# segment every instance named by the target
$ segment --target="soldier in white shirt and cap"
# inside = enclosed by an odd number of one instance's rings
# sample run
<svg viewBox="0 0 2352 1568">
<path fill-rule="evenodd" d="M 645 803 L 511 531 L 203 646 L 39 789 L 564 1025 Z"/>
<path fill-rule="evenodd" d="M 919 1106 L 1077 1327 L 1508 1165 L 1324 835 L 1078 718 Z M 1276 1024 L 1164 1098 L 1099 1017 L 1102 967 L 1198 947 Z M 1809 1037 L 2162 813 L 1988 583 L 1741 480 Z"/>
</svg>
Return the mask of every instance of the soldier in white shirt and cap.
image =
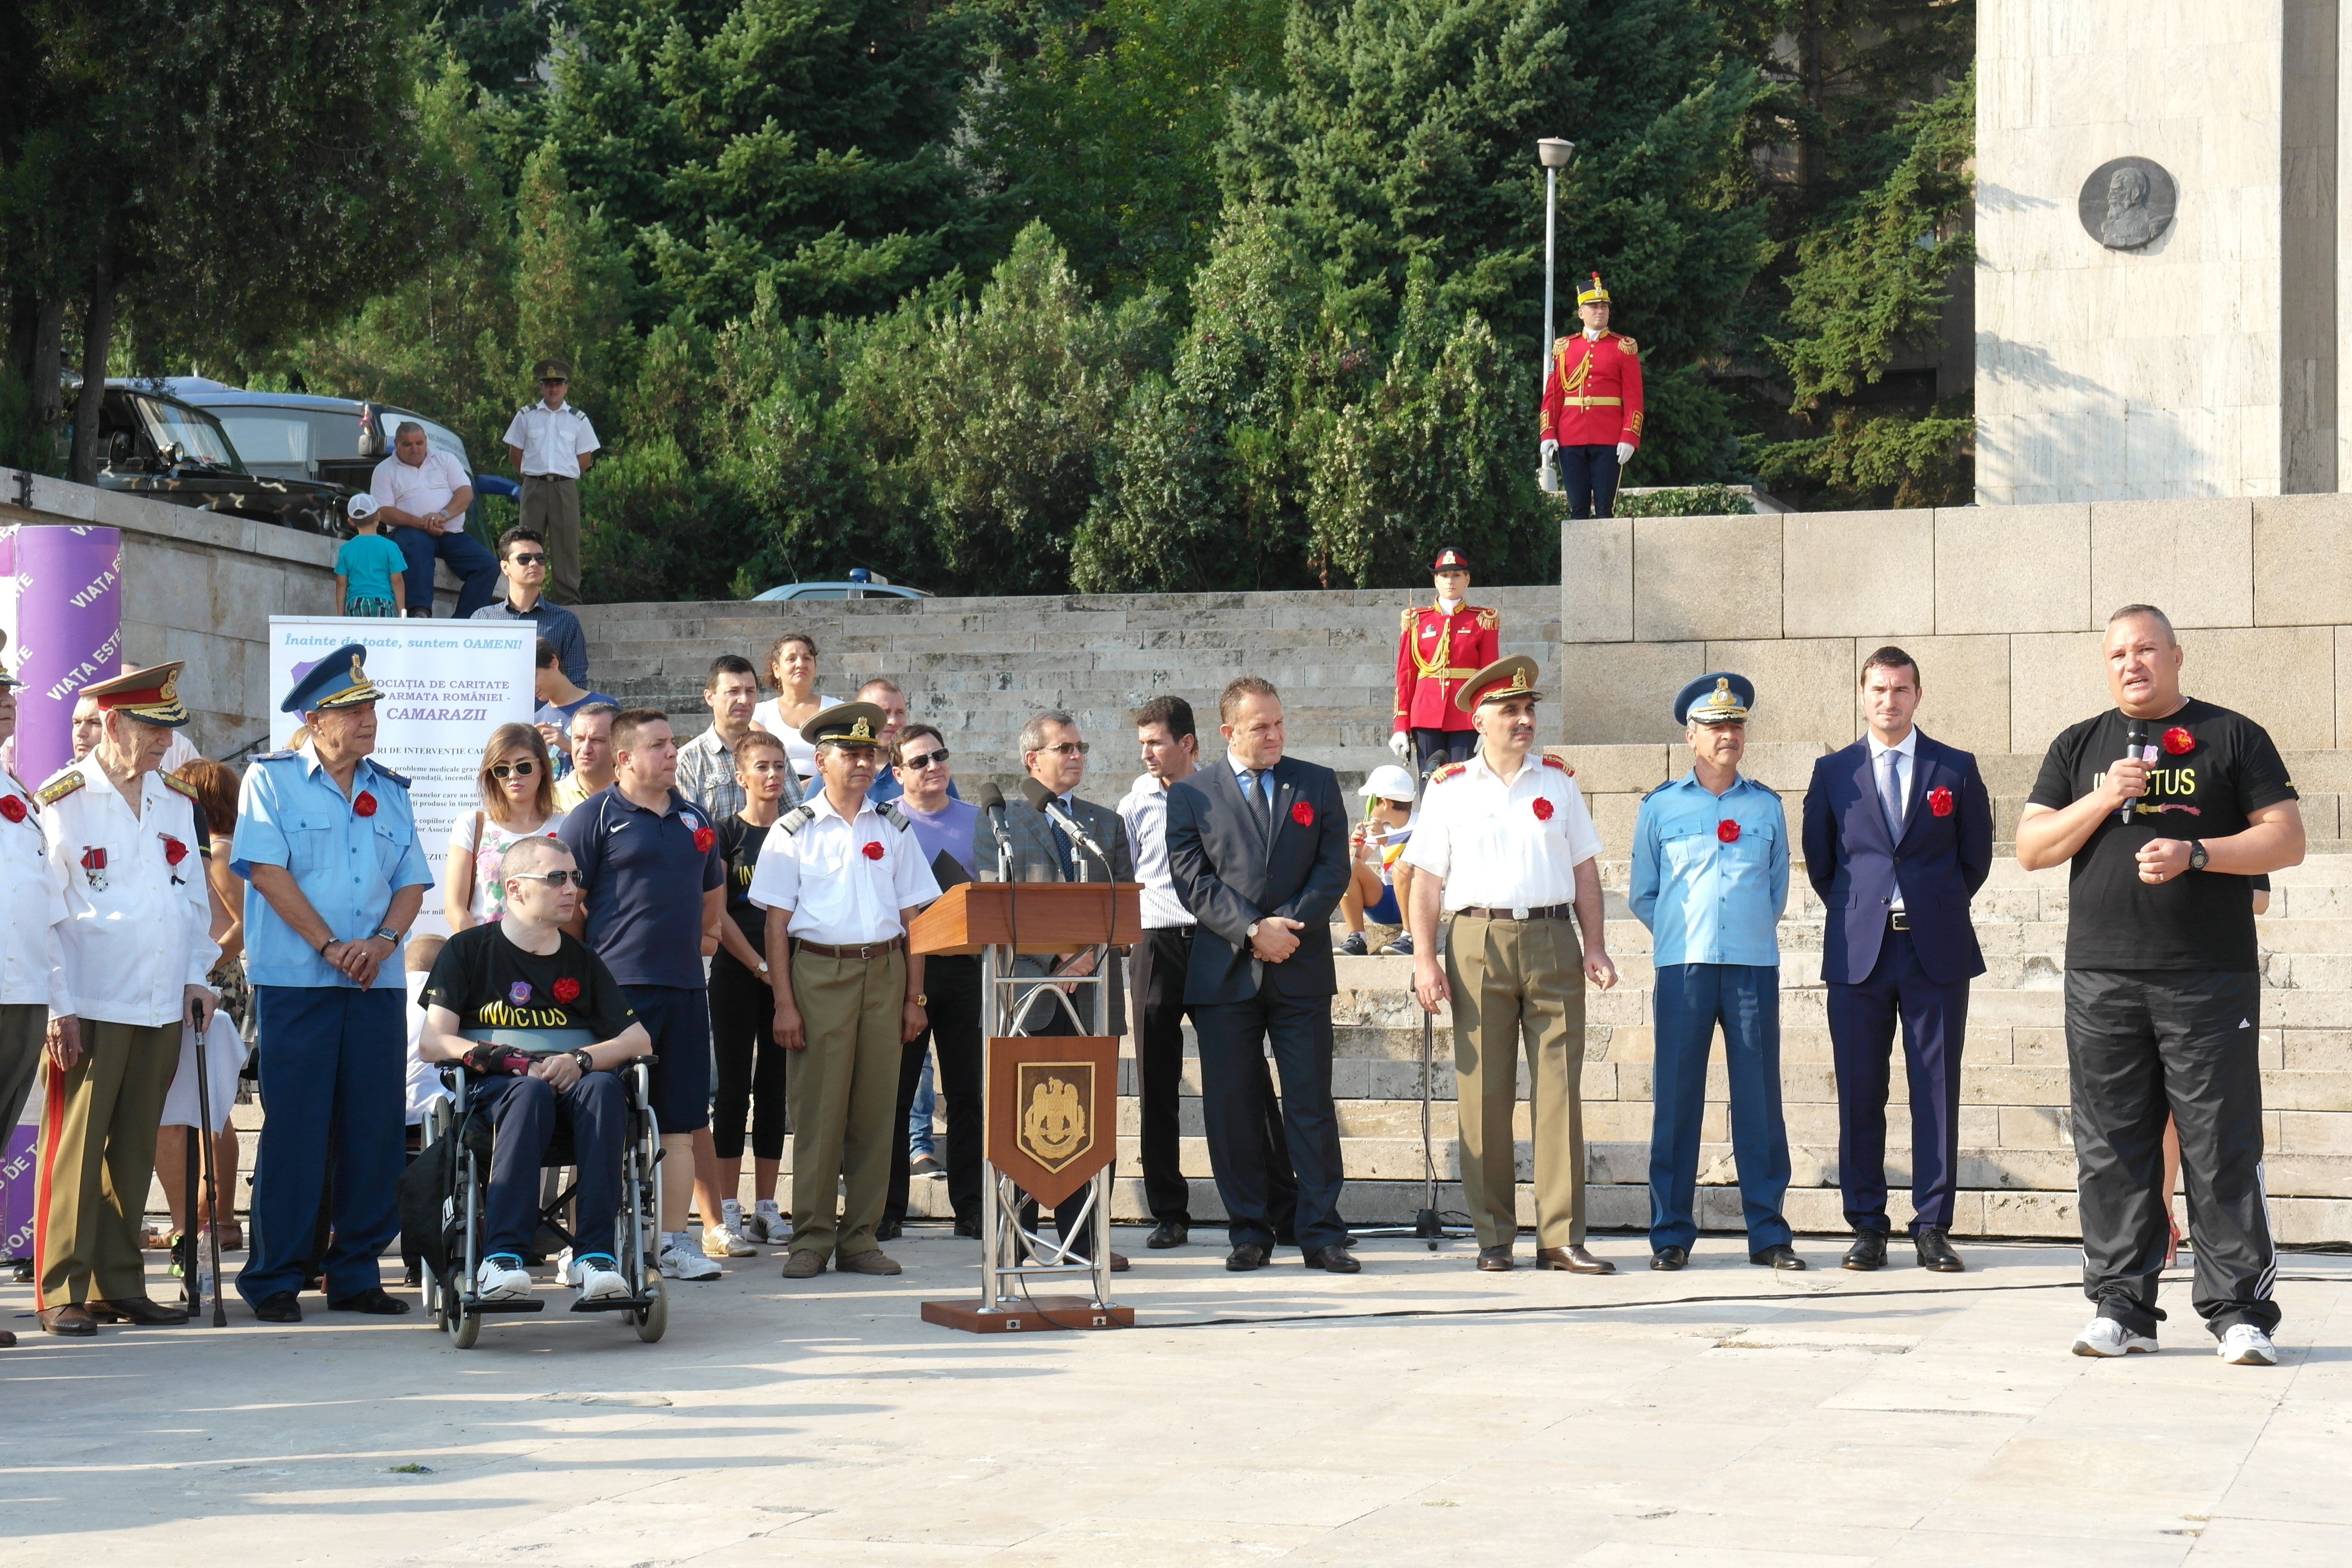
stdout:
<svg viewBox="0 0 2352 1568">
<path fill-rule="evenodd" d="M 193 1022 L 201 1038 L 216 999 L 205 982 L 219 951 L 209 933 L 209 904 L 199 847 L 205 841 L 194 787 L 155 771 L 176 730 L 189 721 L 175 687 L 184 663 L 176 661 L 85 688 L 101 710 L 102 734 L 89 755 L 54 774 L 37 792 L 49 883 L 67 906 L 59 938 L 67 1005 L 51 1023 L 40 1139 L 36 1302 L 42 1329 L 54 1334 L 91 1335 L 100 1321 L 146 1325 L 185 1322 L 186 1310 L 148 1299 L 139 1234 L 166 1092 L 180 1056 L 182 1028 Z"/>
<path fill-rule="evenodd" d="M 1615 1268 L 1587 1251 L 1580 1078 L 1583 1058 L 1585 980 L 1606 991 L 1618 978 L 1606 949 L 1597 857 L 1602 846 L 1569 766 L 1551 755 L 1533 755 L 1538 700 L 1534 660 L 1515 655 L 1489 664 L 1464 683 L 1454 702 L 1473 714 L 1479 748 L 1433 773 L 1404 861 L 1418 871 L 1408 894 L 1417 999 L 1432 1014 L 1450 1000 L 1454 1016 L 1462 1182 L 1480 1244 L 1479 1269 L 1510 1270 L 1517 1230 L 1514 1109 L 1520 1040 L 1528 1042 L 1538 1268 L 1603 1274 Z M 1450 918 L 1441 949 L 1440 912 Z"/>
<path fill-rule="evenodd" d="M 560 605 L 582 604 L 580 479 L 587 472 L 601 445 L 586 415 L 567 402 L 569 367 L 562 361 L 542 359 L 534 369 L 542 398 L 518 410 L 502 438 L 522 479 L 520 499 L 521 527 L 533 531 L 547 542 L 551 558 L 547 598 Z"/>
</svg>

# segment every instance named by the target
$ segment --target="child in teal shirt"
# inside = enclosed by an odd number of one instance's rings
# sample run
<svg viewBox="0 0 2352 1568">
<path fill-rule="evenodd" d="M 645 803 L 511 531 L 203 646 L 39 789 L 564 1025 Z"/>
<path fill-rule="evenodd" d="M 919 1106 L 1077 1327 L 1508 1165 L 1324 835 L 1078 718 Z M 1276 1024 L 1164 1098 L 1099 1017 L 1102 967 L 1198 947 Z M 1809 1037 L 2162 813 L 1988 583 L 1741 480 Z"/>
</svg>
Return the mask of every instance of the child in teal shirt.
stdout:
<svg viewBox="0 0 2352 1568">
<path fill-rule="evenodd" d="M 398 545 L 383 536 L 376 501 L 364 490 L 351 499 L 346 512 L 360 535 L 341 544 L 334 563 L 339 598 L 345 616 L 378 618 L 400 618 L 405 559 Z"/>
</svg>

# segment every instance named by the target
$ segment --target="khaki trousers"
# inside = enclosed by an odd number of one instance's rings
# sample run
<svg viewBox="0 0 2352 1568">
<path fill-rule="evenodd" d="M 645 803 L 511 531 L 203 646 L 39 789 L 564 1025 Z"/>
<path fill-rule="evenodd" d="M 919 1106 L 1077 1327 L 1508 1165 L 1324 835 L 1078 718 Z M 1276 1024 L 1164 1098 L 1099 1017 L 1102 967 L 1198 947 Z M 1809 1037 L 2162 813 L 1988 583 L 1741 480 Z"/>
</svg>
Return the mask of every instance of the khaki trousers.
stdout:
<svg viewBox="0 0 2352 1568">
<path fill-rule="evenodd" d="M 582 517 L 578 479 L 555 476 L 528 474 L 522 479 L 520 506 L 521 525 L 541 532 L 548 543 L 550 559 L 545 595 L 551 602 L 568 606 L 582 604 Z"/>
<path fill-rule="evenodd" d="M 1523 1037 L 1528 1060 L 1538 1247 L 1580 1246 L 1586 1239 L 1580 1084 L 1584 1028 L 1584 988 L 1580 947 L 1573 923 L 1565 920 L 1512 921 L 1454 916 L 1445 959 L 1454 1030 L 1461 1177 L 1465 1200 L 1482 1247 L 1511 1245 L 1517 1235 L 1515 1109 L 1517 1059 Z"/>
<path fill-rule="evenodd" d="M 157 1131 L 168 1088 L 180 1055 L 181 1023 L 147 1027 L 84 1019 L 79 1022 L 84 1055 L 62 1075 L 52 1066 L 45 1070 L 40 1145 L 37 1305 L 42 1309 L 85 1301 L 142 1298 L 148 1294 L 139 1232 L 153 1173 Z"/>
<path fill-rule="evenodd" d="M 879 1248 L 874 1234 L 887 1199 L 892 1164 L 907 1161 L 905 1127 L 897 1111 L 907 959 L 902 949 L 872 959 L 832 958 L 796 949 L 791 957 L 790 981 L 808 1043 L 804 1050 L 787 1053 L 786 1102 L 793 1134 L 792 1250 L 852 1256 Z"/>
</svg>

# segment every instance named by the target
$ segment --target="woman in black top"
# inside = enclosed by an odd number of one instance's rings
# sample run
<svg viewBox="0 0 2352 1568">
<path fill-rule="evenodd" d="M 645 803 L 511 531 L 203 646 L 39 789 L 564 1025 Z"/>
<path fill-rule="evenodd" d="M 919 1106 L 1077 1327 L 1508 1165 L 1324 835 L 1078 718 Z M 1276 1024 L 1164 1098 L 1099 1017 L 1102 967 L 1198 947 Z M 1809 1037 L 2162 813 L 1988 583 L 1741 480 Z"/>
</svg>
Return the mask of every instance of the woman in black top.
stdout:
<svg viewBox="0 0 2352 1568">
<path fill-rule="evenodd" d="M 722 1228 L 727 1237 L 782 1247 L 791 1241 L 791 1218 L 775 1202 L 786 1131 L 786 1053 L 773 1039 L 774 1000 L 763 952 L 765 911 L 746 897 L 768 832 L 780 815 L 792 770 L 782 741 L 774 734 L 754 730 L 735 749 L 736 777 L 747 795 L 743 811 L 717 824 L 719 848 L 726 868 L 725 912 L 715 932 L 720 946 L 711 962 L 709 994 L 717 1077 L 710 1131 L 719 1163 Z M 739 1202 L 747 1120 L 754 1164 L 755 1213 L 743 1217 Z M 707 1244 L 724 1245 L 723 1239 L 706 1231 Z"/>
</svg>

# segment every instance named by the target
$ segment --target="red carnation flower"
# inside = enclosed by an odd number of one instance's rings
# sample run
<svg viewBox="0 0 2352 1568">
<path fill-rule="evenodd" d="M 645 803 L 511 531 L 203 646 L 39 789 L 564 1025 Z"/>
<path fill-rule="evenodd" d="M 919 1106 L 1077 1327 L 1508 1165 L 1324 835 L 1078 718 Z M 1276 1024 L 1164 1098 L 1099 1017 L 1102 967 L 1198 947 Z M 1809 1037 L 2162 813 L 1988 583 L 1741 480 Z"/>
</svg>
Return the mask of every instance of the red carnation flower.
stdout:
<svg viewBox="0 0 2352 1568">
<path fill-rule="evenodd" d="M 1532 810 L 1538 821 L 1549 821 L 1554 815 L 1555 807 L 1549 798 L 1538 796 L 1532 802 Z"/>
<path fill-rule="evenodd" d="M 884 858 L 885 852 L 884 846 L 878 841 L 868 841 L 862 846 L 862 852 L 866 858 L 878 861 Z"/>
<path fill-rule="evenodd" d="M 715 832 L 707 826 L 697 828 L 694 833 L 693 841 L 698 852 L 707 852 L 714 846 L 716 839 Z"/>
<path fill-rule="evenodd" d="M 4 816 L 9 823 L 20 823 L 26 820 L 27 814 L 26 807 L 22 800 L 12 795 L 0 797 L 0 816 Z"/>
<path fill-rule="evenodd" d="M 1741 835 L 1740 826 L 1735 820 L 1727 818 L 1719 821 L 1717 830 L 1717 836 L 1719 841 L 1726 844 L 1736 842 Z"/>
<path fill-rule="evenodd" d="M 2173 755 L 2185 755 L 2194 750 L 2196 742 L 2193 735 L 2184 728 L 2176 726 L 2166 731 L 2160 739 L 2165 751 Z"/>
<path fill-rule="evenodd" d="M 1313 823 L 1315 815 L 1312 805 L 1301 800 L 1295 803 L 1291 810 L 1292 818 L 1300 826 L 1310 826 Z"/>
<path fill-rule="evenodd" d="M 167 835 L 162 835 L 165 857 L 168 866 L 175 868 L 184 860 L 188 853 L 188 847 L 180 840 Z"/>
<path fill-rule="evenodd" d="M 377 813 L 378 804 L 374 796 L 370 792 L 361 791 L 353 800 L 353 810 L 355 815 L 362 817 L 371 817 Z"/>
<path fill-rule="evenodd" d="M 1940 817 L 1950 816 L 1954 808 L 1953 797 L 1948 788 L 1937 787 L 1928 792 L 1927 800 L 1932 815 Z"/>
<path fill-rule="evenodd" d="M 559 978 L 553 983 L 551 989 L 557 1003 L 568 1005 L 577 999 L 583 988 L 577 980 L 567 976 Z"/>
</svg>

